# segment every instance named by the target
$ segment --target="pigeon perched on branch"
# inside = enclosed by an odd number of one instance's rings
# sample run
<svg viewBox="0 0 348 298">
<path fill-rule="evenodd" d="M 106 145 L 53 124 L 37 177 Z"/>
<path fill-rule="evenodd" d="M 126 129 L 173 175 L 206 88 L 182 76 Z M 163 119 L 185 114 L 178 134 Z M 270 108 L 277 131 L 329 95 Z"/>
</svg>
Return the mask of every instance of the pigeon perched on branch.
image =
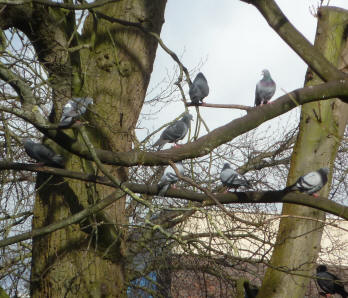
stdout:
<svg viewBox="0 0 348 298">
<path fill-rule="evenodd" d="M 153 146 L 154 147 L 158 146 L 158 150 L 159 150 L 167 143 L 175 143 L 175 147 L 178 141 L 183 139 L 186 135 L 191 125 L 190 121 L 194 119 L 193 118 L 192 115 L 187 112 L 186 112 L 180 120 L 176 121 L 165 129 L 158 140 Z"/>
<path fill-rule="evenodd" d="M 276 85 L 274 81 L 272 79 L 270 73 L 267 69 L 266 69 L 262 71 L 263 77 L 257 84 L 256 86 L 255 97 L 255 106 L 266 104 L 267 104 L 274 94 L 276 89 Z"/>
<path fill-rule="evenodd" d="M 160 196 L 164 196 L 168 189 L 169 189 L 170 185 L 176 183 L 179 179 L 176 174 L 173 168 L 169 165 L 170 166 L 167 166 L 158 184 L 158 190 L 159 188 L 158 195 Z M 181 176 L 182 175 L 184 174 L 184 169 L 181 161 L 180 161 L 176 163 L 175 164 Z"/>
<path fill-rule="evenodd" d="M 336 294 L 336 293 L 340 295 L 344 298 L 348 298 L 348 293 L 345 291 L 344 286 L 342 282 L 338 277 L 331 273 L 327 271 L 327 267 L 324 265 L 319 265 L 316 270 L 316 280 L 319 286 L 324 292 L 326 296 L 327 297 L 331 297 L 331 294 Z"/>
<path fill-rule="evenodd" d="M 249 182 L 247 181 L 245 177 L 234 170 L 229 163 L 225 163 L 221 171 L 220 175 L 220 179 L 223 185 L 228 187 L 229 188 L 234 188 L 236 191 L 238 187 L 244 186 L 250 188 L 251 186 Z"/>
<path fill-rule="evenodd" d="M 209 87 L 206 79 L 203 73 L 199 72 L 190 86 L 189 91 L 189 95 L 192 103 L 197 105 L 201 102 L 203 102 L 203 98 L 207 97 L 209 93 Z"/>
<path fill-rule="evenodd" d="M 62 128 L 66 128 L 70 127 L 73 123 L 87 111 L 87 108 L 89 104 L 93 104 L 93 99 L 89 97 L 85 97 L 87 98 L 73 98 L 67 102 L 65 106 L 63 107 L 62 116 L 59 123 L 59 127 Z"/>
<path fill-rule="evenodd" d="M 315 192 L 317 192 L 326 184 L 328 180 L 327 175 L 329 173 L 329 169 L 327 168 L 320 168 L 319 170 L 311 172 L 307 174 L 300 177 L 294 184 L 289 186 L 284 189 L 286 192 L 299 190 L 300 192 L 304 192 L 311 195 L 311 194 L 316 197 L 319 195 Z"/>
<path fill-rule="evenodd" d="M 41 163 L 45 165 L 50 166 L 62 168 L 64 167 L 64 160 L 62 156 L 57 154 L 51 149 L 45 145 L 31 141 L 30 139 L 25 139 L 23 142 L 26 153 L 32 158 Z"/>
</svg>

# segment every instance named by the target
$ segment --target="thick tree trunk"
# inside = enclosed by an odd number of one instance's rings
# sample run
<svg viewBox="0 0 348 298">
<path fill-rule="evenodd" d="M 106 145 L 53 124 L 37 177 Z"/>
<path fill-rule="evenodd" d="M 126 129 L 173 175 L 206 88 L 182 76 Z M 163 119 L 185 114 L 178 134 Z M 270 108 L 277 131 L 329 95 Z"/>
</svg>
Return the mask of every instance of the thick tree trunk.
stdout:
<svg viewBox="0 0 348 298">
<path fill-rule="evenodd" d="M 59 73 L 50 68 L 50 76 L 61 86 L 70 86 L 64 89 L 53 86 L 55 105 L 55 111 L 52 115 L 52 120 L 58 121 L 62 105 L 72 95 L 87 95 L 93 97 L 95 103 L 87 115 L 89 122 L 87 126 L 90 138 L 96 147 L 116 151 L 126 151 L 131 149 L 133 132 L 141 109 L 152 70 L 157 44 L 155 39 L 137 29 L 107 22 L 90 14 L 86 21 L 80 43 L 89 44 L 90 48 L 82 50 L 80 54 L 72 53 L 62 65 L 70 65 L 69 72 Z M 33 239 L 32 275 L 31 292 L 33 297 L 122 297 L 126 295 L 124 259 L 127 250 L 124 237 L 126 231 L 121 226 L 128 221 L 124 214 L 125 200 L 121 199 L 104 212 L 78 225 L 73 225 L 45 236 Z M 57 221 L 84 208 L 111 193 L 111 188 L 59 178 L 39 175 L 37 183 L 37 193 L 34 212 L 33 228 L 38 228 Z M 140 22 L 153 32 L 159 33 L 164 19 L 165 0 L 147 1 L 122 1 L 97 9 L 101 13 L 127 21 Z M 66 167 L 71 170 L 96 173 L 97 169 L 94 164 L 81 159 L 66 152 L 62 152 L 68 161 Z M 127 173 L 125 169 L 108 167 L 109 171 L 120 180 L 127 180 Z M 71 37 L 68 26 L 63 41 L 64 47 L 72 47 L 66 42 Z M 71 131 L 69 135 L 78 137 L 77 131 Z M 64 21 L 69 24 L 69 15 Z"/>
<path fill-rule="evenodd" d="M 320 250 L 320 244 L 323 228 L 323 222 L 326 213 L 312 208 L 288 204 L 284 204 L 282 214 L 297 216 L 298 218 L 285 218 L 281 219 L 276 243 L 271 260 L 272 267 L 268 268 L 258 297 L 303 297 L 308 285 L 315 266 L 317 257 Z M 298 177 L 310 171 L 326 166 L 332 168 L 343 133 L 347 123 L 348 113 L 348 105 L 337 99 L 333 99 L 323 102 L 316 102 L 304 105 L 302 108 L 299 134 L 293 152 L 288 180 L 288 184 L 294 183 Z M 315 45 L 332 64 L 344 69 L 346 65 L 344 57 L 348 48 L 347 40 L 345 40 L 346 28 L 348 17 L 348 12 L 342 9 L 323 7 L 318 14 L 318 24 Z M 306 85 L 312 85 L 320 84 L 321 80 L 309 70 Z M 329 182 L 320 192 L 321 196 L 328 197 L 331 178 L 331 173 Z"/>
</svg>

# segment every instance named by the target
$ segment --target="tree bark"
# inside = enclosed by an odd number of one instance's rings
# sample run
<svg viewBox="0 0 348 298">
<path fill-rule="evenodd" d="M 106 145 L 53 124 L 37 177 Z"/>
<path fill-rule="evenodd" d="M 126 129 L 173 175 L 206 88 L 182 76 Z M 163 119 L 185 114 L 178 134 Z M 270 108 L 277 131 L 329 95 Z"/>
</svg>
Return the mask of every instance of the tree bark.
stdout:
<svg viewBox="0 0 348 298">
<path fill-rule="evenodd" d="M 41 61 L 55 61 L 45 66 L 52 80 L 54 107 L 51 117 L 51 121 L 58 122 L 64 104 L 72 96 L 91 96 L 95 103 L 87 113 L 89 137 L 96 148 L 114 151 L 130 151 L 132 144 L 132 136 L 144 99 L 151 73 L 157 46 L 157 40 L 139 30 L 105 21 L 90 13 L 84 25 L 82 36 L 78 37 L 74 31 L 74 13 L 58 8 L 46 8 L 41 21 L 46 28 L 53 28 L 43 41 L 62 46 L 57 49 L 40 43 L 34 45 Z M 33 297 L 126 297 L 126 278 L 124 258 L 127 254 L 125 231 L 122 227 L 128 220 L 124 213 L 126 198 L 122 198 L 105 210 L 80 224 L 75 224 L 47 235 L 33 239 L 32 273 L 31 278 L 31 293 Z M 34 210 L 33 229 L 42 227 L 60 220 L 85 208 L 109 195 L 113 191 L 110 187 L 39 174 L 37 181 L 37 192 Z M 164 18 L 165 0 L 147 1 L 122 1 L 104 6 L 95 10 L 113 17 L 140 23 L 154 32 L 160 33 Z M 46 140 L 67 159 L 66 169 L 95 174 L 99 172 L 94 164 L 69 153 Z M 127 170 L 109 166 L 108 171 L 122 181 L 127 180 Z M 89 47 L 76 52 L 68 52 L 67 48 L 87 43 Z M 84 146 L 77 132 L 70 130 L 68 134 Z M 49 60 L 48 52 L 55 57 Z M 69 44 L 70 36 L 74 36 Z"/>
<path fill-rule="evenodd" d="M 282 212 L 283 215 L 294 215 L 307 218 L 311 220 L 286 218 L 281 220 L 276 243 L 271 260 L 271 264 L 266 273 L 259 297 L 303 297 L 313 273 L 320 248 L 320 243 L 324 224 L 316 220 L 325 220 L 325 213 L 312 208 L 289 204 L 284 204 Z M 294 183 L 299 176 L 322 167 L 328 167 L 332 170 L 337 151 L 347 123 L 348 113 L 348 105 L 337 99 L 331 99 L 327 101 L 309 103 L 302 106 L 299 134 L 293 151 L 290 170 L 288 178 L 288 185 Z M 318 24 L 315 43 L 315 47 L 319 49 L 331 63 L 342 70 L 347 66 L 345 58 L 348 47 L 346 35 L 348 12 L 342 9 L 327 7 L 322 7 L 318 13 Z M 318 85 L 321 81 L 309 68 L 306 79 L 306 85 Z M 321 196 L 328 197 L 331 179 L 331 173 L 329 182 L 320 192 Z"/>
</svg>

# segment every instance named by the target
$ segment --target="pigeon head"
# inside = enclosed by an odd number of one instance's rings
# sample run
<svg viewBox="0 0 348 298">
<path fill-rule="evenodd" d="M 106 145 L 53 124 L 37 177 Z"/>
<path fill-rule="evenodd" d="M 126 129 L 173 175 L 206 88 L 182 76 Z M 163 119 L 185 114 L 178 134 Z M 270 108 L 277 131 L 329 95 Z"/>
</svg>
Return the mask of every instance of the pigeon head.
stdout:
<svg viewBox="0 0 348 298">
<path fill-rule="evenodd" d="M 23 138 L 22 141 L 23 144 L 30 144 L 34 142 L 29 138 Z"/>
<path fill-rule="evenodd" d="M 327 267 L 324 265 L 319 265 L 316 269 L 317 273 L 322 272 L 326 272 L 327 271 Z"/>
<path fill-rule="evenodd" d="M 90 105 L 88 104 L 93 104 L 93 98 L 89 97 L 86 97 L 85 100 L 86 106 Z"/>
<path fill-rule="evenodd" d="M 264 78 L 269 79 L 267 78 L 271 78 L 271 76 L 269 70 L 265 69 L 263 71 L 262 69 L 262 74 Z"/>
<path fill-rule="evenodd" d="M 193 120 L 193 116 L 188 112 L 187 112 L 183 115 L 182 119 L 186 122 L 189 122 L 191 120 L 192 121 Z"/>
<path fill-rule="evenodd" d="M 228 168 L 231 168 L 231 165 L 228 163 L 224 163 L 223 169 L 221 170 L 224 170 Z"/>
<path fill-rule="evenodd" d="M 326 176 L 329 172 L 329 168 L 322 168 L 318 170 L 321 171 L 319 172 L 326 174 Z"/>
<path fill-rule="evenodd" d="M 199 72 L 196 77 L 196 78 L 201 79 L 205 79 L 205 77 L 202 72 Z"/>
</svg>

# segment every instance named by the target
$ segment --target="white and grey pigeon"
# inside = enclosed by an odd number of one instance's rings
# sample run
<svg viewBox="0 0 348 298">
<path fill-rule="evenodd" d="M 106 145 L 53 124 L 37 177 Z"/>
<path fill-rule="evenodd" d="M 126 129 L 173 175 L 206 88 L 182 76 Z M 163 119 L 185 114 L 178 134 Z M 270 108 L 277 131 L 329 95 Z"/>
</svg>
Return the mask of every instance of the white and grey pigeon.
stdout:
<svg viewBox="0 0 348 298">
<path fill-rule="evenodd" d="M 342 296 L 340 297 L 347 298 L 348 296 L 348 292 L 345 290 L 343 281 L 333 274 L 327 271 L 327 267 L 324 265 L 319 265 L 316 269 L 316 280 L 321 289 L 323 290 L 326 297 L 331 297 L 331 294 L 338 294 Z"/>
<path fill-rule="evenodd" d="M 73 98 L 67 102 L 65 106 L 63 107 L 62 116 L 59 123 L 59 127 L 62 128 L 67 128 L 71 126 L 75 121 L 87 111 L 87 108 L 89 104 L 93 104 L 93 99 L 89 97 L 80 97 L 76 98 Z"/>
<path fill-rule="evenodd" d="M 294 184 L 289 186 L 284 189 L 286 192 L 299 190 L 300 192 L 304 192 L 311 195 L 311 194 L 316 197 L 319 194 L 315 194 L 327 183 L 328 180 L 327 175 L 329 173 L 329 169 L 327 168 L 320 168 L 319 170 L 308 173 L 300 177 Z"/>
<path fill-rule="evenodd" d="M 192 115 L 187 112 L 186 112 L 180 120 L 176 121 L 165 129 L 162 133 L 160 137 L 157 141 L 153 146 L 154 147 L 158 146 L 158 150 L 159 150 L 167 143 L 175 143 L 175 147 L 178 141 L 183 139 L 186 135 L 191 125 L 190 121 L 194 119 L 193 118 Z"/>
<path fill-rule="evenodd" d="M 250 184 L 245 177 L 234 170 L 229 163 L 225 163 L 221 171 L 220 175 L 220 179 L 223 185 L 228 187 L 229 188 L 234 188 L 235 190 L 240 187 L 243 186 L 250 188 L 251 186 Z"/>
<path fill-rule="evenodd" d="M 199 72 L 190 86 L 189 91 L 189 95 L 192 103 L 197 105 L 201 102 L 203 102 L 203 99 L 208 96 L 209 92 L 209 87 L 206 79 L 203 73 Z"/>
<path fill-rule="evenodd" d="M 267 69 L 266 69 L 262 71 L 263 78 L 258 82 L 256 86 L 255 97 L 255 106 L 266 104 L 267 104 L 274 94 L 276 89 L 276 85 L 274 81 L 272 79 L 270 73 Z"/>
<path fill-rule="evenodd" d="M 176 183 L 179 179 L 176 174 L 173 168 L 169 165 L 170 166 L 167 166 L 158 184 L 158 195 L 161 196 L 165 195 L 171 184 L 172 184 Z M 182 175 L 184 174 L 184 169 L 181 161 L 177 162 L 175 164 L 181 176 Z"/>
<path fill-rule="evenodd" d="M 29 139 L 24 139 L 23 142 L 24 147 L 26 152 L 30 157 L 43 164 L 49 166 L 64 168 L 64 158 L 60 155 L 56 154 L 53 150 L 46 146 L 42 144 L 33 142 Z"/>
</svg>

